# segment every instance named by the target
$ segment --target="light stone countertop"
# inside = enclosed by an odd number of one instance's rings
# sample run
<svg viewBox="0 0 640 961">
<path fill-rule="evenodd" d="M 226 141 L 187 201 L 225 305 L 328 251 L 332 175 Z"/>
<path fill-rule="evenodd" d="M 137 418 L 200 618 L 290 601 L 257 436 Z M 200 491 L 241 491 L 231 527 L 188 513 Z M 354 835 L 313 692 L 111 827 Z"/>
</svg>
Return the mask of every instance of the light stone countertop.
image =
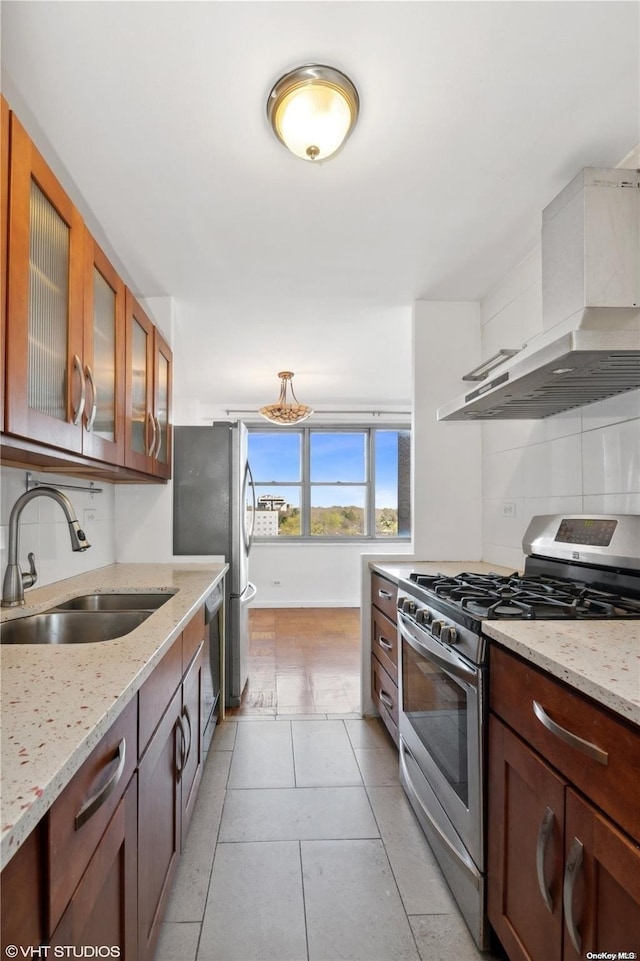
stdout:
<svg viewBox="0 0 640 961">
<path fill-rule="evenodd" d="M 516 653 L 635 724 L 640 725 L 640 620 L 558 621 L 549 620 L 527 621 L 483 621 L 483 632 Z M 414 570 L 432 574 L 440 573 L 451 576 L 464 572 L 509 574 L 513 571 L 482 562 L 380 562 L 370 563 L 370 568 L 396 582 Z"/>
<path fill-rule="evenodd" d="M 152 671 L 161 658 L 228 569 L 228 565 L 115 564 L 26 592 L 24 608 L 2 610 L 0 623 L 48 609 L 81 594 L 127 592 L 177 592 L 137 628 L 124 637 L 100 643 L 55 645 L 4 645 L 0 648 L 2 712 L 1 753 L 1 867 L 5 866 Z"/>
</svg>

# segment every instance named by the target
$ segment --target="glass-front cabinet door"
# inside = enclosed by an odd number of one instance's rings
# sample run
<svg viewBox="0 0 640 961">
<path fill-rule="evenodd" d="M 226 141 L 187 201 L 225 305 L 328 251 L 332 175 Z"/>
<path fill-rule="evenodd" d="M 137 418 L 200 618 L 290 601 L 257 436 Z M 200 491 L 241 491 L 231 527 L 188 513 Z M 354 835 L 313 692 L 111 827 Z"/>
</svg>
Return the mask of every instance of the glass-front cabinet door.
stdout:
<svg viewBox="0 0 640 961">
<path fill-rule="evenodd" d="M 172 372 L 172 354 L 169 347 L 156 328 L 155 333 L 154 390 L 154 413 L 156 429 L 156 444 L 153 452 L 154 464 L 154 475 L 168 479 L 171 475 L 171 443 L 172 439 L 171 420 Z"/>
<path fill-rule="evenodd" d="M 87 396 L 83 418 L 84 427 L 83 454 L 116 465 L 123 463 L 124 452 L 125 289 L 122 281 L 102 251 L 87 231 L 85 247 L 85 284 L 84 305 L 85 321 L 84 352 L 84 368 Z"/>
<path fill-rule="evenodd" d="M 158 443 L 157 430 L 153 410 L 154 327 L 153 323 L 127 288 L 126 293 L 126 374 L 125 427 L 125 466 L 147 473 L 153 473 L 153 456 Z"/>
<path fill-rule="evenodd" d="M 12 113 L 9 224 L 9 257 L 7 303 L 7 377 L 5 430 L 10 433 L 78 453 L 82 451 L 83 417 L 87 399 L 87 384 L 83 360 L 83 259 L 84 225 L 78 212 L 16 118 Z"/>
</svg>

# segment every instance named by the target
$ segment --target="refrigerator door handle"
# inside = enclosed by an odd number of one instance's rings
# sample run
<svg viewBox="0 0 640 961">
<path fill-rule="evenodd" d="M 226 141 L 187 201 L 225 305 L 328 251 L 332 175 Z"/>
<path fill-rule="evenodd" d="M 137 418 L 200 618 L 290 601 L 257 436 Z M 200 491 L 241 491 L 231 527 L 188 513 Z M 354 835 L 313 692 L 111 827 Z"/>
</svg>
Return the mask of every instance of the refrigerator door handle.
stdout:
<svg viewBox="0 0 640 961">
<path fill-rule="evenodd" d="M 249 463 L 246 464 L 242 498 L 244 503 L 243 519 L 243 537 L 247 556 L 249 555 L 253 543 L 254 533 L 256 502 L 254 481 Z M 247 489 L 251 487 L 252 502 L 250 530 L 247 530 L 247 516 L 246 503 Z"/>
<path fill-rule="evenodd" d="M 244 606 L 249 603 L 253 600 L 257 593 L 257 589 L 256 585 L 249 581 L 246 589 L 241 596 L 241 602 Z"/>
</svg>

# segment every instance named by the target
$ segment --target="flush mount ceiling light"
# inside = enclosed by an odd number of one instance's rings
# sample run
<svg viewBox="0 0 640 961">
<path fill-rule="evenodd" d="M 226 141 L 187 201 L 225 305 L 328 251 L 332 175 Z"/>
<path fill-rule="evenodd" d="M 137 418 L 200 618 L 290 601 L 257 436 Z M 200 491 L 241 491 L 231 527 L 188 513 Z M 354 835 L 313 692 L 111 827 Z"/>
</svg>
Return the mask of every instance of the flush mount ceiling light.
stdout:
<svg viewBox="0 0 640 961">
<path fill-rule="evenodd" d="M 299 67 L 280 78 L 272 89 L 267 102 L 267 117 L 278 139 L 296 156 L 306 161 L 322 161 L 333 155 L 348 137 L 356 122 L 359 110 L 359 96 L 353 83 L 341 72 L 328 66 L 315 64 Z"/>
<path fill-rule="evenodd" d="M 259 413 L 272 423 L 283 425 L 289 425 L 301 422 L 313 414 L 312 408 L 297 401 L 292 385 L 293 372 L 283 371 L 277 374 L 281 381 L 280 394 L 277 402 L 260 408 Z M 293 402 L 286 400 L 289 389 Z"/>
</svg>

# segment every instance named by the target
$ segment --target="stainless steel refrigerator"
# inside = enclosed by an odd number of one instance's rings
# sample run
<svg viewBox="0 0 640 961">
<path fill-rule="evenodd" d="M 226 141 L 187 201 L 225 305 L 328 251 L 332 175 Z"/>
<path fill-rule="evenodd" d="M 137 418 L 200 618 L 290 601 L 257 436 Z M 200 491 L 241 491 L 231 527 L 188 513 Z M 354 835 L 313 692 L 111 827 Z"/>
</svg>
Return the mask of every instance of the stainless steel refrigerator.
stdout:
<svg viewBox="0 0 640 961">
<path fill-rule="evenodd" d="M 241 422 L 214 422 L 212 426 L 175 426 L 173 435 L 174 453 L 173 487 L 174 491 L 173 548 L 175 555 L 223 555 L 230 566 L 226 576 L 225 657 L 225 704 L 238 707 L 248 676 L 248 605 L 256 593 L 256 588 L 249 580 L 249 556 L 252 539 L 255 498 L 248 458 L 247 427 Z"/>
</svg>

